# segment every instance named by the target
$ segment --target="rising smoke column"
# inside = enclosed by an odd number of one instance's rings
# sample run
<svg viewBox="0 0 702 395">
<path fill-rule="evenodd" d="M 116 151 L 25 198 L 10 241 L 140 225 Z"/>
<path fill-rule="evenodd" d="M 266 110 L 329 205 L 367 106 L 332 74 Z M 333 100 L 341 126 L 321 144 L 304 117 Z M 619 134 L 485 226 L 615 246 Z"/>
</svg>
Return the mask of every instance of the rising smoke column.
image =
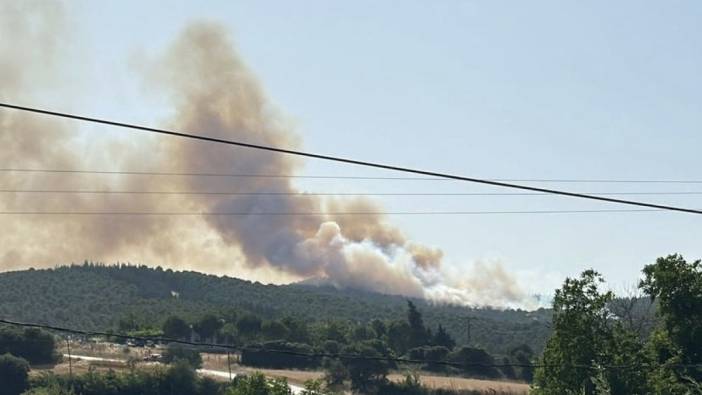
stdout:
<svg viewBox="0 0 702 395">
<path fill-rule="evenodd" d="M 298 213 L 328 211 L 329 215 L 283 216 L 252 215 L 239 217 L 208 217 L 207 221 L 227 242 L 238 244 L 251 266 L 268 265 L 299 276 L 322 278 L 338 286 L 359 288 L 390 293 L 470 303 L 470 297 L 483 288 L 492 288 L 488 299 L 497 303 L 515 302 L 524 298 L 515 281 L 503 281 L 504 272 L 481 267 L 482 272 L 500 275 L 481 277 L 485 284 L 462 281 L 470 289 L 459 289 L 447 283 L 441 265 L 443 254 L 440 250 L 408 241 L 401 231 L 388 223 L 380 208 L 367 199 L 323 199 L 299 194 L 288 178 L 242 178 L 230 185 L 234 190 L 244 192 L 280 192 L 294 195 L 259 196 L 235 196 L 223 199 L 204 199 L 200 201 L 208 211 L 222 212 L 271 213 L 289 212 Z M 296 147 L 299 141 L 279 119 L 268 103 L 259 85 L 233 49 L 223 29 L 207 24 L 198 24 L 188 28 L 167 55 L 161 68 L 170 70 L 166 79 L 176 106 L 177 115 L 172 124 L 177 130 L 195 130 L 209 136 L 277 147 Z M 294 174 L 300 164 L 298 158 L 272 153 L 227 147 L 215 147 L 211 144 L 172 142 L 168 157 L 177 158 L 180 172 L 203 168 L 242 174 Z M 371 213 L 363 216 L 333 216 L 335 212 L 358 211 Z M 202 180 L 192 179 L 188 185 L 195 190 L 204 186 Z"/>
<path fill-rule="evenodd" d="M 497 264 L 478 264 L 470 274 L 447 275 L 441 250 L 408 239 L 401 230 L 391 224 L 379 205 L 365 198 L 339 199 L 300 195 L 289 178 L 258 178 L 158 177 L 126 176 L 115 178 L 35 175 L 3 178 L 4 185 L 26 189 L 221 190 L 250 193 L 261 192 L 291 193 L 295 195 L 239 196 L 111 196 L 105 197 L 75 196 L 47 199 L 5 194 L 0 201 L 3 210 L 146 211 L 189 211 L 253 213 L 241 216 L 167 217 L 67 217 L 1 218 L 6 232 L 0 234 L 0 270 L 31 266 L 47 266 L 86 259 L 141 262 L 172 267 L 231 274 L 234 267 L 272 281 L 316 278 L 339 287 L 350 287 L 462 304 L 517 305 L 527 300 L 514 278 Z M 237 54 L 222 27 L 200 23 L 188 27 L 158 63 L 158 87 L 172 99 L 174 117 L 164 126 L 211 136 L 289 148 L 299 147 L 302 143 L 268 101 L 256 79 Z M 211 172 L 249 174 L 296 174 L 302 162 L 296 157 L 174 138 L 141 138 L 101 141 L 101 155 L 86 157 L 74 124 L 26 114 L 1 111 L 0 116 L 0 162 L 8 167 L 105 169 L 108 163 L 125 170 L 162 170 L 172 172 Z M 33 93 L 41 91 L 31 81 L 61 79 L 60 45 L 67 35 L 64 21 L 53 3 L 33 3 L 29 11 L 14 5 L 2 4 L 0 34 L 13 37 L 12 43 L 0 40 L 0 99 L 32 103 Z M 258 215 L 254 213 L 317 213 L 310 215 Z M 357 216 L 333 215 L 345 211 L 369 213 Z M 23 48 L 38 48 L 29 44 L 44 43 L 45 47 L 30 53 Z"/>
</svg>

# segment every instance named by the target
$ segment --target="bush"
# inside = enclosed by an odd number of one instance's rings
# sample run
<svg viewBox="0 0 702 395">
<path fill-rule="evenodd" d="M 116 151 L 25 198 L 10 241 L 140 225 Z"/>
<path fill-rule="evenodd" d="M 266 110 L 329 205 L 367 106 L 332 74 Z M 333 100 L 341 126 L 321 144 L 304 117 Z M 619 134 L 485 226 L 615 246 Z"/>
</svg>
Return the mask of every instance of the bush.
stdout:
<svg viewBox="0 0 702 395">
<path fill-rule="evenodd" d="M 494 359 L 486 351 L 482 349 L 464 346 L 449 354 L 448 359 L 450 362 L 464 365 L 461 370 L 466 374 L 474 376 L 490 378 L 497 378 L 501 376 L 500 372 L 495 367 L 487 366 L 495 364 Z"/>
<path fill-rule="evenodd" d="M 55 341 L 53 335 L 47 332 L 34 328 L 29 328 L 22 330 L 4 327 L 0 327 L 0 354 L 8 353 L 23 358 L 32 364 L 41 364 L 52 363 L 57 360 L 57 356 L 55 352 Z"/>
<path fill-rule="evenodd" d="M 389 362 L 373 358 L 384 357 L 370 342 L 362 342 L 349 346 L 343 350 L 345 354 L 362 356 L 366 358 L 346 358 L 342 360 L 348 372 L 351 384 L 353 390 L 363 393 L 374 392 L 379 386 L 387 381 L 387 376 L 389 369 Z"/>
<path fill-rule="evenodd" d="M 0 355 L 0 394 L 5 395 L 18 395 L 25 391 L 28 387 L 28 379 L 29 365 L 27 361 L 21 358 L 16 357 L 10 354 Z"/>
<path fill-rule="evenodd" d="M 264 375 L 260 373 L 256 373 L 250 376 L 239 376 L 235 379 L 226 393 L 226 395 L 290 395 L 292 393 L 285 379 L 266 379 Z"/>
<path fill-rule="evenodd" d="M 187 360 L 178 358 L 166 372 L 165 377 L 165 382 L 169 388 L 167 392 L 172 395 L 189 395 L 198 393 L 198 379 L 197 374 Z"/>
<path fill-rule="evenodd" d="M 286 368 L 307 369 L 320 366 L 320 362 L 319 358 L 284 353 L 285 352 L 304 354 L 310 354 L 314 351 L 310 345 L 298 343 L 292 343 L 281 341 L 272 341 L 260 344 L 253 345 L 242 351 L 241 356 L 241 364 L 250 366 L 279 369 Z M 271 352 L 270 350 L 283 351 L 283 353 Z"/>
<path fill-rule="evenodd" d="M 172 343 L 168 345 L 166 350 L 163 354 L 163 362 L 169 364 L 176 362 L 180 360 L 184 360 L 188 362 L 193 368 L 198 369 L 202 366 L 202 359 L 200 354 L 197 350 L 191 349 L 186 348 L 176 343 Z"/>
<path fill-rule="evenodd" d="M 328 358 L 324 358 L 323 365 L 325 373 L 324 380 L 328 386 L 334 386 L 343 384 L 344 380 L 348 378 L 349 374 L 344 364 L 340 361 L 336 359 Z"/>
<path fill-rule="evenodd" d="M 423 347 L 414 348 L 408 351 L 409 358 L 414 360 L 433 361 L 446 361 L 447 357 L 450 352 L 448 348 L 441 346 L 425 346 Z M 423 367 L 424 370 L 433 371 L 446 371 L 446 365 L 434 363 L 426 363 Z"/>
<path fill-rule="evenodd" d="M 64 375 L 45 374 L 32 379 L 32 389 L 24 395 L 72 395 L 76 394 L 85 395 L 219 395 L 224 393 L 225 385 L 206 378 L 200 378 L 186 360 L 179 360 L 167 368 L 159 366 L 148 369 L 123 372 L 99 372 L 92 370 L 86 373 L 75 375 L 72 379 Z M 0 389 L 0 394 L 4 394 Z"/>
</svg>

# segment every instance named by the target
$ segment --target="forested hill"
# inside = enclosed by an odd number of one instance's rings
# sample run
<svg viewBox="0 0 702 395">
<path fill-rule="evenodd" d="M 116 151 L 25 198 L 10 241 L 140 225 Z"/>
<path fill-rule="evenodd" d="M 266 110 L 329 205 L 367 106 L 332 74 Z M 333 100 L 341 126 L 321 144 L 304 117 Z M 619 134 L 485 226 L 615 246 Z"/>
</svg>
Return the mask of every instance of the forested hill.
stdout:
<svg viewBox="0 0 702 395">
<path fill-rule="evenodd" d="M 368 321 L 372 319 L 391 320 L 403 318 L 406 314 L 406 298 L 366 292 L 300 284 L 282 285 L 266 285 L 234 278 L 127 265 L 109 266 L 87 264 L 42 270 L 32 270 L 0 273 L 0 317 L 11 319 L 90 329 L 106 330 L 115 328 L 120 319 L 135 319 L 146 325 L 159 325 L 171 314 L 196 319 L 207 312 L 247 311 L 268 319 L 290 316 L 311 321 L 339 320 Z M 541 350 L 549 334 L 550 311 L 543 309 L 531 312 L 517 310 L 479 309 L 442 305 L 433 305 L 421 300 L 413 300 L 424 316 L 429 327 L 436 327 L 440 324 L 461 344 L 466 344 L 470 332 L 470 344 L 481 347 L 492 353 L 500 354 L 517 344 L 527 344 L 537 351 Z"/>
</svg>

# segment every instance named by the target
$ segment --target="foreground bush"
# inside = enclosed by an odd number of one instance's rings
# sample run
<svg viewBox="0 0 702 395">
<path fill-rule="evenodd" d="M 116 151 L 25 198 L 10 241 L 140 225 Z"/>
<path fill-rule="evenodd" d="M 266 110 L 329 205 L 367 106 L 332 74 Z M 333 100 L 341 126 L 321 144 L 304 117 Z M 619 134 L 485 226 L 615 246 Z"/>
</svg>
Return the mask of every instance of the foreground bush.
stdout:
<svg viewBox="0 0 702 395">
<path fill-rule="evenodd" d="M 134 370 L 127 372 L 118 372 L 110 371 L 104 373 L 93 371 L 71 378 L 62 375 L 46 374 L 31 381 L 31 389 L 24 395 L 183 395 L 287 395 L 292 394 L 285 379 L 267 379 L 261 374 L 254 374 L 250 376 L 238 376 L 232 383 L 225 383 L 217 382 L 209 378 L 198 377 L 194 369 L 184 360 L 179 360 L 166 368 L 159 366 L 141 370 Z M 309 395 L 325 395 L 315 383 L 311 383 L 311 390 L 305 394 Z M 7 382 L 1 381 L 3 385 L 0 389 L 0 395 L 16 395 L 22 392 L 2 392 Z"/>
<path fill-rule="evenodd" d="M 57 359 L 57 355 L 55 351 L 55 339 L 50 333 L 34 328 L 20 329 L 0 326 L 0 354 L 8 353 L 24 359 L 33 364 L 46 364 L 55 362 Z"/>
<path fill-rule="evenodd" d="M 28 388 L 28 376 L 29 366 L 26 360 L 14 356 L 10 354 L 0 355 L 0 395 L 16 395 L 20 394 Z"/>
<path fill-rule="evenodd" d="M 167 347 L 162 357 L 164 363 L 171 364 L 180 361 L 186 361 L 191 366 L 197 369 L 202 368 L 202 358 L 198 350 L 189 349 L 179 344 L 171 343 Z"/>
</svg>

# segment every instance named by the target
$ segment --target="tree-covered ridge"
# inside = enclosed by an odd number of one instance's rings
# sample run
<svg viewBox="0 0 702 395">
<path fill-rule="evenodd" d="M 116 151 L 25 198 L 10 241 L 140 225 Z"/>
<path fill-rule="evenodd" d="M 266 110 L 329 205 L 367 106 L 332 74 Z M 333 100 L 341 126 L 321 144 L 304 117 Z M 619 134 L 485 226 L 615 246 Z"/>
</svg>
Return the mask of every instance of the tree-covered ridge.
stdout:
<svg viewBox="0 0 702 395">
<path fill-rule="evenodd" d="M 173 314 L 195 322 L 206 312 L 225 313 L 230 310 L 250 312 L 264 319 L 279 319 L 290 317 L 308 321 L 347 320 L 354 322 L 369 322 L 374 319 L 393 320 L 405 318 L 407 304 L 404 297 L 299 284 L 285 285 L 266 285 L 234 278 L 127 265 L 104 265 L 88 263 L 49 269 L 0 273 L 0 316 L 20 320 L 91 329 L 107 330 L 116 328 L 120 320 L 129 319 L 144 321 L 139 324 L 160 324 Z M 439 325 L 460 344 L 469 344 L 485 349 L 492 354 L 506 355 L 514 347 L 525 344 L 537 351 L 541 350 L 549 334 L 550 311 L 542 309 L 534 312 L 441 305 L 434 305 L 422 300 L 413 300 L 431 330 L 437 330 Z"/>
</svg>

